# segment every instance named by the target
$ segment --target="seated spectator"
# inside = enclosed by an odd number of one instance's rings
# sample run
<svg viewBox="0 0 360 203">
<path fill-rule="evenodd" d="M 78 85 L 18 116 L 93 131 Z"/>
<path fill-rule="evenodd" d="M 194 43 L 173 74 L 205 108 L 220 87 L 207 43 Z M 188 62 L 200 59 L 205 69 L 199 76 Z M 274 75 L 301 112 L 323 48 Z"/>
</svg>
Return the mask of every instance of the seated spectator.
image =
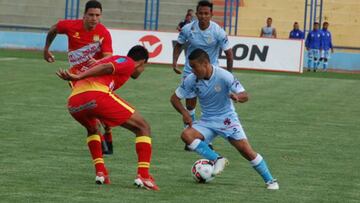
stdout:
<svg viewBox="0 0 360 203">
<path fill-rule="evenodd" d="M 289 36 L 290 39 L 304 39 L 304 32 L 303 32 L 299 29 L 299 25 L 298 22 L 294 22 L 293 29 L 290 33 Z"/>
</svg>

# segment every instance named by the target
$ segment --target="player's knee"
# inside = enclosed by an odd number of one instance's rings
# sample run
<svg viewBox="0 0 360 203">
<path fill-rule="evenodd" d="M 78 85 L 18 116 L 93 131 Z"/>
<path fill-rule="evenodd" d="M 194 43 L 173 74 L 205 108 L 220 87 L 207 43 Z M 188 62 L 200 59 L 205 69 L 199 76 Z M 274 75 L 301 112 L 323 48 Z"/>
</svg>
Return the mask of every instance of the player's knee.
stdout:
<svg viewBox="0 0 360 203">
<path fill-rule="evenodd" d="M 320 58 L 320 61 L 323 61 L 324 59 L 325 58 Z"/>
<path fill-rule="evenodd" d="M 195 138 L 193 134 L 191 133 L 191 129 L 190 131 L 188 128 L 184 130 L 181 135 L 181 140 L 182 138 L 183 142 L 187 144 L 191 144 L 192 142 Z"/>
<path fill-rule="evenodd" d="M 324 58 L 324 62 L 328 62 L 328 59 L 326 58 Z"/>
<path fill-rule="evenodd" d="M 145 135 L 149 135 L 150 137 L 151 133 L 151 128 L 149 124 L 145 121 L 142 121 L 141 123 L 140 121 L 136 127 L 138 132 L 137 134 Z"/>
<path fill-rule="evenodd" d="M 86 128 L 89 136 L 90 135 L 98 134 L 99 132 L 97 127 L 88 127 Z"/>
</svg>

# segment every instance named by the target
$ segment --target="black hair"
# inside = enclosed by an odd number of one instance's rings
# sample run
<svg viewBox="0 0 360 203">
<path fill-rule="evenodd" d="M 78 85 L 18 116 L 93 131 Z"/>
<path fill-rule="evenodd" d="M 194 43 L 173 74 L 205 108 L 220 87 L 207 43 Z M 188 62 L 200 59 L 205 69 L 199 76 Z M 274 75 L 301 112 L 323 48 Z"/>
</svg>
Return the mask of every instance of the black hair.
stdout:
<svg viewBox="0 0 360 203">
<path fill-rule="evenodd" d="M 267 20 L 272 20 L 272 18 L 270 17 L 268 17 Z"/>
<path fill-rule="evenodd" d="M 140 45 L 135 45 L 137 46 L 133 46 L 129 51 L 127 55 L 129 57 L 133 59 L 134 61 L 145 60 L 145 64 L 148 60 L 149 56 L 149 54 L 146 48 Z"/>
<path fill-rule="evenodd" d="M 198 60 L 199 62 L 203 62 L 204 60 L 208 60 L 206 61 L 210 62 L 210 59 L 208 53 L 203 50 L 199 48 L 198 48 L 194 50 L 190 53 L 190 54 L 188 58 L 190 60 Z"/>
<path fill-rule="evenodd" d="M 294 22 L 294 24 L 298 24 L 298 22 Z"/>
<path fill-rule="evenodd" d="M 187 13 L 195 11 L 193 9 L 189 9 L 188 8 Z"/>
<path fill-rule="evenodd" d="M 318 22 L 314 22 L 314 25 L 319 25 L 319 23 Z"/>
<path fill-rule="evenodd" d="M 86 3 L 85 7 L 85 11 L 83 12 L 85 13 L 89 10 L 87 9 L 94 8 L 99 8 L 102 12 L 102 7 L 101 3 L 96 0 L 90 0 Z"/>
<path fill-rule="evenodd" d="M 199 9 L 199 7 L 209 7 L 211 12 L 213 11 L 213 4 L 210 2 L 206 0 L 201 0 L 200 2 L 199 0 L 197 7 L 196 6 L 196 11 L 200 10 Z"/>
<path fill-rule="evenodd" d="M 325 24 L 329 25 L 330 24 L 326 21 L 322 24 L 325 25 Z"/>
</svg>

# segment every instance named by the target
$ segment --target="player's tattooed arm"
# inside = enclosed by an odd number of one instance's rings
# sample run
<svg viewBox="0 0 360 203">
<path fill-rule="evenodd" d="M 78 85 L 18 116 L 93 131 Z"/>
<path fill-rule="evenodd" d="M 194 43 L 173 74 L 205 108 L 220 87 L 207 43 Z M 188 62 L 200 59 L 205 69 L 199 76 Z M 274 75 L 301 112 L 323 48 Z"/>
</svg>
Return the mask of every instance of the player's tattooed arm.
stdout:
<svg viewBox="0 0 360 203">
<path fill-rule="evenodd" d="M 55 57 L 53 55 L 49 50 L 50 47 L 57 34 L 57 26 L 56 24 L 52 26 L 48 32 L 46 39 L 46 40 L 43 53 L 44 60 L 45 60 L 50 63 L 54 62 L 55 61 Z"/>
<path fill-rule="evenodd" d="M 183 120 L 184 124 L 188 125 L 190 128 L 192 125 L 192 119 L 189 113 L 184 107 L 181 102 L 181 100 L 175 93 L 171 96 L 170 101 L 171 103 L 174 108 L 183 116 Z"/>
<path fill-rule="evenodd" d="M 67 70 L 63 70 L 61 69 L 55 73 L 59 76 L 57 77 L 59 77 L 64 80 L 73 81 L 80 80 L 89 77 L 105 75 L 113 74 L 114 70 L 113 64 L 111 63 L 107 63 L 105 64 L 100 64 L 88 70 L 77 75 L 71 73 Z"/>
<path fill-rule="evenodd" d="M 227 62 L 227 70 L 230 72 L 232 72 L 233 68 L 233 53 L 231 48 L 229 49 L 224 51 L 226 56 Z"/>
<path fill-rule="evenodd" d="M 175 47 L 174 45 L 173 54 L 173 60 L 172 67 L 175 73 L 180 74 L 183 72 L 178 68 L 177 62 L 182 50 L 182 44 L 176 43 Z"/>
</svg>

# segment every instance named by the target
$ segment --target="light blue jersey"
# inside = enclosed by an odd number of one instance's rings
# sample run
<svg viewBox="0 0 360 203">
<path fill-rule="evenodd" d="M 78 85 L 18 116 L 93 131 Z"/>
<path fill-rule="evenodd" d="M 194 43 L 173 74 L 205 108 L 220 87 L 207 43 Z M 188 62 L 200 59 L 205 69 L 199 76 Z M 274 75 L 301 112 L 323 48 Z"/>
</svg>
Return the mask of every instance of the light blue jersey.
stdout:
<svg viewBox="0 0 360 203">
<path fill-rule="evenodd" d="M 213 66 L 213 72 L 209 80 L 198 80 L 196 76 L 193 73 L 188 76 L 176 90 L 176 94 L 180 99 L 185 98 L 189 98 L 198 97 L 201 108 L 202 118 L 218 117 L 222 115 L 226 115 L 230 113 L 235 113 L 235 109 L 232 101 L 229 96 L 230 92 L 239 93 L 245 91 L 245 90 L 238 80 L 229 72 L 223 69 L 218 66 Z"/>
<path fill-rule="evenodd" d="M 233 93 L 238 93 L 246 91 L 239 81 L 229 72 L 219 67 L 213 66 L 213 72 L 209 80 L 198 80 L 194 74 L 190 74 L 175 91 L 176 94 L 180 99 L 185 98 L 198 97 L 202 112 L 201 113 L 201 118 L 193 123 L 193 127 L 203 135 L 205 139 L 204 141 L 208 143 L 212 141 L 217 135 L 219 135 L 227 139 L 231 138 L 237 140 L 246 139 L 245 133 L 240 123 L 232 101 L 228 94 Z"/>
<path fill-rule="evenodd" d="M 272 38 L 273 36 L 274 28 L 272 27 L 265 26 L 263 27 L 262 28 L 262 37 Z"/>
<path fill-rule="evenodd" d="M 177 43 L 184 44 L 188 41 L 188 46 L 186 52 L 186 58 L 185 65 L 183 73 L 183 77 L 185 77 L 191 73 L 191 68 L 189 64 L 188 57 L 192 51 L 198 48 L 202 49 L 207 52 L 211 61 L 209 62 L 218 67 L 218 60 L 220 49 L 227 50 L 231 48 L 226 33 L 219 25 L 212 21 L 210 21 L 209 27 L 205 30 L 200 29 L 198 20 L 185 25 L 182 29 L 178 37 Z"/>
</svg>

